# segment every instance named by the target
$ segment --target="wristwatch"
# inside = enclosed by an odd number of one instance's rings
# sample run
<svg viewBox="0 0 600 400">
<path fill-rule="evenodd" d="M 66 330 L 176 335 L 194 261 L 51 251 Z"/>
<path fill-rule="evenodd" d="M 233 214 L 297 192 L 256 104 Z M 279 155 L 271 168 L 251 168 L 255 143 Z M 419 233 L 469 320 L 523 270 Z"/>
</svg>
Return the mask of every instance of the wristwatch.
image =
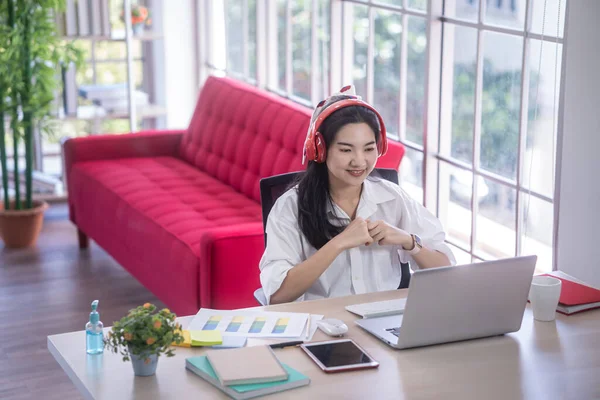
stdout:
<svg viewBox="0 0 600 400">
<path fill-rule="evenodd" d="M 419 253 L 422 248 L 423 247 L 421 238 L 417 235 L 415 234 L 411 234 L 411 236 L 413 240 L 413 245 L 412 249 L 408 250 L 405 250 L 411 255 L 415 255 Z"/>
</svg>

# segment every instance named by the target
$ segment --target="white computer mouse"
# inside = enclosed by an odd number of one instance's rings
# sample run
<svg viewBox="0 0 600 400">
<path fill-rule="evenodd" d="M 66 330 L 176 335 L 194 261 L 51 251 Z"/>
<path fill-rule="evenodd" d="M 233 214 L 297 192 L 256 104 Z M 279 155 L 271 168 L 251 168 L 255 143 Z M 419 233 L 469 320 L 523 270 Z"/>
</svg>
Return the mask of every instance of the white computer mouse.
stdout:
<svg viewBox="0 0 600 400">
<path fill-rule="evenodd" d="M 330 319 L 324 319 L 317 321 L 317 325 L 319 329 L 320 329 L 325 333 L 330 336 L 341 336 L 348 331 L 348 326 L 342 321 L 338 319 L 328 318 Z"/>
</svg>

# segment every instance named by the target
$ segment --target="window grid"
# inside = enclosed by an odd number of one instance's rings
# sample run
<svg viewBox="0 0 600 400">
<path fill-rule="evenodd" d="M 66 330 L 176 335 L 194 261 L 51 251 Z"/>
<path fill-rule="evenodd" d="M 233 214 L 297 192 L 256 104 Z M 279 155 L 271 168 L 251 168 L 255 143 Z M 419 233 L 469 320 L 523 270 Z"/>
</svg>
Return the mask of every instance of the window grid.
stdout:
<svg viewBox="0 0 600 400">
<path fill-rule="evenodd" d="M 200 61 L 207 67 L 255 84 L 306 106 L 314 106 L 322 97 L 322 87 L 337 88 L 332 83 L 347 83 L 352 77 L 354 39 L 347 37 L 352 31 L 354 5 L 367 7 L 369 26 L 366 73 L 366 101 L 373 102 L 374 94 L 375 13 L 382 10 L 397 13 L 401 17 L 403 32 L 401 36 L 398 129 L 390 135 L 418 154 L 422 155 L 420 180 L 423 191 L 422 202 L 439 216 L 440 174 L 440 168 L 445 165 L 472 174 L 470 209 L 471 214 L 469 248 L 449 237 L 449 243 L 470 255 L 473 261 L 487 259 L 477 247 L 479 207 L 480 179 L 484 178 L 502 187 L 514 190 L 516 197 L 512 230 L 516 236 L 513 255 L 521 254 L 523 245 L 526 208 L 531 197 L 553 205 L 553 197 L 532 188 L 532 184 L 524 180 L 530 84 L 530 40 L 538 40 L 542 44 L 551 41 L 563 47 L 563 37 L 551 36 L 532 32 L 533 0 L 525 0 L 525 18 L 523 30 L 485 23 L 487 1 L 480 0 L 476 22 L 443 15 L 444 0 L 428 0 L 426 12 L 409 8 L 407 0 L 402 0 L 402 5 L 385 4 L 374 0 L 341 0 L 330 5 L 330 37 L 342 43 L 340 50 L 330 46 L 328 75 L 318 73 L 320 67 L 318 50 L 317 23 L 319 16 L 319 0 L 310 0 L 311 53 L 310 100 L 293 95 L 293 32 L 291 0 L 285 2 L 285 38 L 278 37 L 278 8 L 283 2 L 268 2 L 265 8 L 257 8 L 266 15 L 257 15 L 256 21 L 266 21 L 266 43 L 261 47 L 257 42 L 257 61 L 266 58 L 266 77 L 248 77 L 248 12 L 244 6 L 244 74 L 216 67 L 210 60 L 211 52 L 206 50 L 206 59 Z M 485 36 L 488 32 L 522 38 L 523 44 L 520 67 L 519 109 L 516 173 L 514 179 L 481 168 L 482 111 Z M 441 136 L 442 121 L 440 92 L 444 91 L 449 76 L 445 76 L 442 44 L 445 28 L 449 26 L 476 29 L 475 86 L 473 112 L 473 128 L 471 164 L 441 152 L 441 140 L 452 140 Z M 408 42 L 409 17 L 420 17 L 426 19 L 427 29 L 425 88 L 423 144 L 416 143 L 407 138 Z M 277 40 L 285 39 L 285 87 L 279 87 L 277 57 L 280 57 Z M 205 46 L 210 50 L 210 32 Z M 435 75 L 437 71 L 441 77 L 439 84 Z M 321 83 L 320 79 L 327 79 L 328 83 Z M 435 23 L 440 29 L 431 29 Z M 261 55 L 260 48 L 267 49 Z"/>
</svg>

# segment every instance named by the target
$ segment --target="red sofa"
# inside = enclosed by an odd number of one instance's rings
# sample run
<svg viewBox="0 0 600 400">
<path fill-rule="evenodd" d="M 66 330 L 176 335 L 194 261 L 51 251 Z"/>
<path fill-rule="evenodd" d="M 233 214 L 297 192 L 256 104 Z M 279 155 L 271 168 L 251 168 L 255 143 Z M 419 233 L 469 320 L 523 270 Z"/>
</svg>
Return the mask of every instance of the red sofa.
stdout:
<svg viewBox="0 0 600 400">
<path fill-rule="evenodd" d="M 175 312 L 181 315 L 196 313 L 200 307 L 230 309 L 255 305 L 252 292 L 260 286 L 258 264 L 264 248 L 259 191 L 259 180 L 264 177 L 302 169 L 301 152 L 311 113 L 309 109 L 232 79 L 210 77 L 203 87 L 189 126 L 186 130 L 149 131 L 123 135 L 107 135 L 70 139 L 64 143 L 65 170 L 68 184 L 70 218 L 79 230 L 80 247 L 87 247 L 88 237 L 93 239 L 129 272 Z M 391 143 L 388 154 L 379 160 L 378 167 L 398 168 L 404 152 L 403 145 Z"/>
</svg>

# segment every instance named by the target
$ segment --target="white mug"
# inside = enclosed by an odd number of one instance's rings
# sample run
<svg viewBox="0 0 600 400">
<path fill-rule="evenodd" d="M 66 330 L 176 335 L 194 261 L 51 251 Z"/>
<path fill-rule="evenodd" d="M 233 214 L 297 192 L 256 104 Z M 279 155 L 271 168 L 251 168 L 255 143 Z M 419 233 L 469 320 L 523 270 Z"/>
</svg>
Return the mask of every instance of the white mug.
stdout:
<svg viewBox="0 0 600 400">
<path fill-rule="evenodd" d="M 560 296 L 562 284 L 561 280 L 548 276 L 534 276 L 532 282 L 529 294 L 529 298 L 533 311 L 534 320 L 543 321 L 553 321 L 555 318 L 556 310 Z"/>
</svg>

